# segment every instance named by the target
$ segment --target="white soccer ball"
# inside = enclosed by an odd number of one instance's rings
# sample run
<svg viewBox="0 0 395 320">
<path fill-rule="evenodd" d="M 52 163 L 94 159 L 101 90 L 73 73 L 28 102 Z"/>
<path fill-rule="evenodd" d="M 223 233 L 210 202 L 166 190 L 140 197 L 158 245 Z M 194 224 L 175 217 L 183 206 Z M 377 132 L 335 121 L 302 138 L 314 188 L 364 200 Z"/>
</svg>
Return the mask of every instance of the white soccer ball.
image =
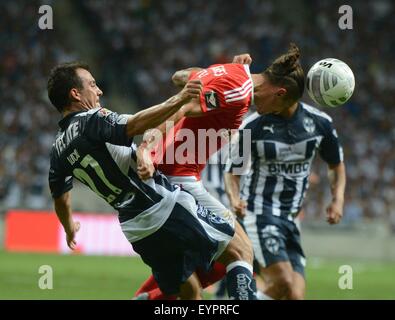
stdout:
<svg viewBox="0 0 395 320">
<path fill-rule="evenodd" d="M 342 105 L 352 96 L 355 86 L 355 80 L 353 72 L 347 64 L 340 60 L 332 58 L 328 58 L 319 61 L 312 66 L 307 75 L 307 90 L 310 97 L 318 104 L 322 106 L 335 107 Z"/>
</svg>

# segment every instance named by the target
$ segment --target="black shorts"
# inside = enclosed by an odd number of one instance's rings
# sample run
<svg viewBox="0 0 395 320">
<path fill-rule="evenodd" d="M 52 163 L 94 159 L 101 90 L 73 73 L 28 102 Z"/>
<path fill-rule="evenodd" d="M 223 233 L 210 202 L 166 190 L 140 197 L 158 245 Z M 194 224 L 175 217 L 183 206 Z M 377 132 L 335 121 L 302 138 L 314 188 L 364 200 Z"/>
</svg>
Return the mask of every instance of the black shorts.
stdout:
<svg viewBox="0 0 395 320">
<path fill-rule="evenodd" d="M 193 215 L 182 206 L 177 203 L 168 219 L 160 229 L 154 233 L 132 244 L 135 251 L 139 253 L 144 262 L 151 267 L 153 275 L 158 284 L 161 291 L 167 295 L 171 295 L 179 293 L 180 285 L 186 281 L 198 268 L 204 271 L 208 271 L 213 260 L 219 249 L 219 241 L 213 236 L 212 231 L 223 233 L 225 237 L 231 238 L 234 232 L 233 227 L 223 221 L 209 220 L 199 209 L 196 216 Z"/>
<path fill-rule="evenodd" d="M 262 267 L 267 267 L 275 263 L 283 261 L 289 261 L 291 264 L 294 270 L 304 276 L 305 264 L 305 256 L 301 244 L 300 233 L 298 228 L 294 222 L 292 221 L 271 215 L 256 215 L 250 212 L 249 212 L 243 221 L 243 224 L 247 233 L 253 244 L 255 258 Z"/>
</svg>

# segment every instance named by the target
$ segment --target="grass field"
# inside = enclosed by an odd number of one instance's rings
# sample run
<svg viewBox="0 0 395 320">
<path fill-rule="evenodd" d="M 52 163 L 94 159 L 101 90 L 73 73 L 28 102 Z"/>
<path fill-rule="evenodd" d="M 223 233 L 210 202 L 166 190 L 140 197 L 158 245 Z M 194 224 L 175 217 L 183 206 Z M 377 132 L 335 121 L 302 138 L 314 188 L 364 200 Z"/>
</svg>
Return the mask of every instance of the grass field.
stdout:
<svg viewBox="0 0 395 320">
<path fill-rule="evenodd" d="M 89 256 L 10 253 L 0 251 L 0 299 L 129 299 L 140 284 L 150 273 L 149 269 L 144 265 L 138 257 L 107 257 Z M 310 258 L 306 272 L 307 278 L 307 299 L 395 299 L 395 264 L 390 264 L 367 262 L 343 261 L 341 262 Z M 338 288 L 339 268 L 341 264 L 349 264 L 353 269 L 353 290 L 342 290 Z M 53 290 L 41 290 L 38 285 L 39 278 L 43 275 L 38 272 L 41 265 L 48 265 L 52 267 L 53 273 Z M 211 293 L 206 293 L 204 297 L 209 298 Z"/>
</svg>

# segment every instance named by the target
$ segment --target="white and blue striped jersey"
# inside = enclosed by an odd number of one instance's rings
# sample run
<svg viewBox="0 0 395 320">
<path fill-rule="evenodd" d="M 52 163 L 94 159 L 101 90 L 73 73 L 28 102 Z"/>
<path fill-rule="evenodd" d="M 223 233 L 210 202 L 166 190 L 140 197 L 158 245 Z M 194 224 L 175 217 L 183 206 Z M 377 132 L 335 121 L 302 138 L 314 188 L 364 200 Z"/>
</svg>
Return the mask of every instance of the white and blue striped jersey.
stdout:
<svg viewBox="0 0 395 320">
<path fill-rule="evenodd" d="M 315 154 L 318 152 L 323 160 L 329 164 L 336 165 L 343 161 L 343 152 L 336 131 L 333 127 L 331 117 L 315 108 L 303 103 L 299 103 L 297 110 L 291 118 L 284 118 L 276 114 L 260 115 L 255 113 L 245 119 L 238 133 L 237 139 L 232 141 L 232 152 L 226 167 L 226 171 L 239 175 L 246 175 L 241 190 L 241 198 L 247 201 L 247 210 L 259 214 L 268 214 L 285 218 L 291 220 L 297 215 L 301 208 L 309 183 L 308 179 Z"/>
<path fill-rule="evenodd" d="M 79 180 L 118 211 L 122 229 L 130 242 L 134 242 L 148 236 L 156 231 L 163 225 L 170 215 L 176 202 L 181 204 L 191 212 L 196 212 L 196 202 L 190 194 L 181 190 L 178 186 L 171 185 L 165 176 L 156 171 L 153 178 L 143 181 L 137 176 L 136 147 L 128 137 L 126 133 L 127 115 L 120 115 L 103 108 L 96 108 L 86 112 L 78 112 L 70 114 L 59 122 L 60 129 L 52 148 L 49 176 L 49 184 L 51 192 L 53 198 L 57 198 L 72 189 L 74 177 Z"/>
</svg>

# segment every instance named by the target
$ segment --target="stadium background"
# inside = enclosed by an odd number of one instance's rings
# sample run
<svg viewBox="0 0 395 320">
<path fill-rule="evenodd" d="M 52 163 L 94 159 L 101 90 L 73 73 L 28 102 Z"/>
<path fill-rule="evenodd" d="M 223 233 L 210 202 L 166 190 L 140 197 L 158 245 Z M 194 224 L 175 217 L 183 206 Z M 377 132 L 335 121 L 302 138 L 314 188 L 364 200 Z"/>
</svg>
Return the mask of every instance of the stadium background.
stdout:
<svg viewBox="0 0 395 320">
<path fill-rule="evenodd" d="M 211 1 L 155 0 L 111 1 L 96 0 L 78 1 L 7 1 L 0 2 L 0 218 L 0 299 L 96 299 L 128 299 L 149 271 L 137 257 L 103 257 L 93 250 L 94 256 L 56 254 L 44 249 L 48 253 L 24 253 L 36 249 L 22 246 L 7 246 L 6 218 L 10 209 L 52 210 L 47 183 L 48 154 L 56 129 L 59 116 L 54 108 L 50 106 L 46 94 L 46 81 L 50 68 L 57 63 L 76 59 L 88 61 L 99 85 L 104 92 L 103 105 L 115 111 L 132 113 L 161 101 L 175 92 L 169 78 L 175 70 L 191 66 L 202 66 L 229 61 L 234 54 L 248 52 L 253 56 L 252 72 L 260 72 L 293 41 L 300 47 L 305 71 L 318 59 L 333 57 L 346 61 L 354 72 L 356 80 L 355 94 L 345 106 L 333 110 L 325 109 L 333 118 L 344 147 L 348 178 L 344 219 L 340 225 L 331 228 L 325 224 L 325 206 L 331 194 L 326 186 L 325 167 L 319 160 L 316 165 L 317 179 L 308 192 L 302 224 L 302 237 L 308 259 L 307 276 L 307 299 L 357 298 L 370 299 L 395 299 L 395 280 L 393 276 L 395 260 L 395 131 L 392 124 L 395 114 L 394 104 L 395 68 L 391 58 L 395 48 L 395 39 L 389 31 L 395 29 L 395 4 L 390 0 L 346 2 L 353 8 L 353 30 L 340 30 L 338 25 L 340 1 L 279 0 Z M 76 211 L 102 212 L 111 213 L 111 208 L 76 183 L 73 193 L 73 206 Z M 54 290 L 40 290 L 37 285 L 40 265 L 51 265 L 54 272 Z M 340 290 L 338 285 L 340 265 L 351 265 L 354 272 L 353 290 Z M 38 8 L 44 4 L 52 5 L 54 30 L 40 30 Z M 44 223 L 34 233 L 22 232 L 22 241 L 33 242 L 47 233 Z M 26 225 L 26 218 L 14 220 L 13 228 L 18 229 L 21 222 Z M 307 95 L 303 101 L 311 102 Z M 106 236 L 104 228 L 100 237 Z"/>
</svg>

